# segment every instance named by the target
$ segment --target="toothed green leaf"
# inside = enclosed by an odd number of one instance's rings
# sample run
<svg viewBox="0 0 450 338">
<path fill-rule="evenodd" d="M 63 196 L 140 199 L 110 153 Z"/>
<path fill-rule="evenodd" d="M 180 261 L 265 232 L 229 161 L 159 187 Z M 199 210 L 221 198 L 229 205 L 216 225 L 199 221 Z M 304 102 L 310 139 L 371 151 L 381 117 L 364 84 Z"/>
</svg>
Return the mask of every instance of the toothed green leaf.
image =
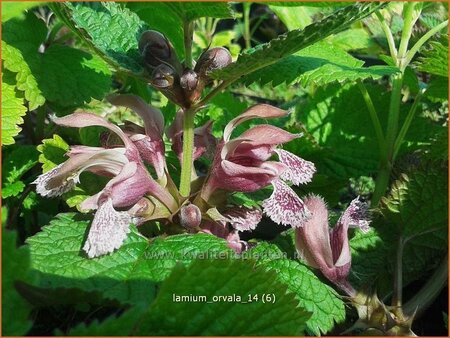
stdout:
<svg viewBox="0 0 450 338">
<path fill-rule="evenodd" d="M 266 272 L 262 267 L 255 267 L 253 261 L 217 259 L 215 260 L 196 260 L 188 267 L 181 265 L 176 266 L 169 277 L 163 284 L 155 301 L 148 310 L 148 314 L 141 317 L 138 333 L 144 335 L 154 335 L 185 336 L 200 335 L 204 336 L 267 335 L 303 335 L 306 321 L 310 314 L 297 306 L 298 302 L 293 294 L 276 277 L 273 271 Z M 174 296 L 185 296 L 188 295 L 204 296 L 206 301 L 191 302 L 174 300 Z M 218 296 L 226 297 L 218 301 Z"/>
<path fill-rule="evenodd" d="M 15 85 L 5 82 L 4 79 L 5 74 L 2 74 L 2 98 L 1 109 L 2 113 L 1 115 L 2 133 L 1 140 L 3 145 L 7 145 L 15 143 L 14 137 L 18 135 L 21 130 L 22 129 L 18 126 L 23 123 L 23 117 L 26 113 L 27 109 L 24 105 L 24 101 L 17 91 Z"/>
<path fill-rule="evenodd" d="M 292 54 L 317 42 L 332 34 L 338 33 L 346 28 L 353 23 L 369 15 L 376 10 L 380 9 L 384 5 L 377 3 L 360 3 L 344 8 L 327 17 L 319 22 L 311 24 L 302 30 L 294 30 L 282 35 L 266 44 L 259 45 L 251 49 L 240 55 L 237 61 L 222 69 L 212 72 L 211 76 L 216 79 L 227 81 L 233 81 L 245 75 L 272 64 L 287 56 Z"/>
<path fill-rule="evenodd" d="M 363 67 L 364 62 L 353 57 L 346 52 L 326 42 L 319 42 L 281 60 L 274 64 L 247 75 L 242 80 L 247 86 L 254 82 L 258 82 L 262 85 L 269 83 L 275 86 L 285 83 L 299 83 L 303 86 L 310 84 L 321 86 L 334 82 L 352 82 L 369 78 L 378 79 L 383 76 L 397 74 L 400 70 L 396 67 L 384 66 L 379 66 Z"/>
<path fill-rule="evenodd" d="M 154 294 L 154 283 L 164 280 L 179 261 L 185 264 L 200 256 L 213 255 L 230 252 L 225 241 L 207 234 L 171 236 L 165 239 L 159 238 L 150 242 L 133 228 L 122 247 L 113 253 L 97 258 L 89 259 L 82 249 L 91 220 L 85 216 L 70 213 L 68 214 L 59 214 L 49 225 L 44 227 L 42 231 L 27 240 L 31 251 L 32 267 L 38 274 L 40 278 L 37 286 L 49 288 L 77 288 L 87 291 L 100 291 L 104 297 L 111 298 L 127 303 L 150 303 Z"/>
<path fill-rule="evenodd" d="M 283 253 L 276 245 L 267 243 L 260 243 L 248 253 L 249 257 L 258 257 L 257 264 L 262 267 L 270 271 L 275 271 L 277 280 L 287 285 L 288 290 L 296 294 L 301 306 L 313 314 L 306 323 L 308 331 L 315 335 L 328 332 L 338 323 L 343 322 L 345 318 L 345 311 L 344 304 L 336 292 L 329 286 L 325 284 L 309 269 L 298 261 L 285 258 Z"/>
</svg>

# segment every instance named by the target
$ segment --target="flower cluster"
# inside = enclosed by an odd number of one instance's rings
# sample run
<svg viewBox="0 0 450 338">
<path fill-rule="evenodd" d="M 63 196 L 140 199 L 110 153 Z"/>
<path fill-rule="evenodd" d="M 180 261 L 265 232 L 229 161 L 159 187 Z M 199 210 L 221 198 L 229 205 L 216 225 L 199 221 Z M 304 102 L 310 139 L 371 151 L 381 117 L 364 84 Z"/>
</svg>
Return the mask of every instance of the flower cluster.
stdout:
<svg viewBox="0 0 450 338">
<path fill-rule="evenodd" d="M 187 112 L 199 99 L 205 86 L 211 83 L 208 73 L 231 63 L 230 53 L 225 48 L 213 48 L 205 51 L 192 69 L 180 62 L 170 42 L 157 31 L 146 31 L 141 36 L 139 44 L 143 62 L 150 76 L 149 82 L 172 101 L 181 107 L 171 125 L 166 129 L 163 113 L 134 95 L 112 95 L 107 98 L 111 104 L 131 109 L 143 120 L 143 127 L 127 121 L 120 127 L 95 114 L 77 113 L 54 119 L 54 123 L 61 126 L 80 128 L 91 126 L 101 126 L 108 129 L 110 133 L 99 135 L 102 147 L 72 146 L 67 154 L 68 160 L 38 177 L 35 182 L 38 194 L 50 197 L 59 196 L 72 189 L 79 183 L 81 172 L 88 171 L 111 179 L 102 190 L 80 203 L 80 209 L 95 210 L 94 218 L 83 250 L 92 258 L 111 253 L 122 245 L 130 231 L 130 223 L 139 225 L 151 220 L 164 220 L 163 224 L 172 224 L 170 231 L 194 233 L 203 232 L 225 239 L 230 247 L 239 253 L 247 248 L 247 242 L 240 240 L 240 232 L 255 230 L 264 214 L 277 223 L 295 228 L 297 249 L 306 262 L 313 267 L 317 267 L 331 281 L 342 288 L 349 288 L 346 281 L 351 261 L 347 233 L 348 227 L 358 227 L 366 231 L 368 224 L 365 215 L 365 205 L 357 199 L 352 202 L 333 229 L 328 229 L 328 213 L 325 203 L 320 197 L 312 196 L 302 200 L 290 186 L 306 184 L 311 181 L 316 170 L 313 163 L 281 148 L 283 144 L 302 137 L 266 123 L 254 126 L 233 138 L 234 130 L 248 120 L 284 118 L 288 112 L 266 104 L 254 105 L 225 125 L 222 139 L 216 139 L 211 132 L 212 121 L 193 130 L 192 161 L 207 155 L 213 160 L 206 176 L 199 176 L 193 167 L 188 196 L 183 196 L 177 188 L 166 164 L 164 133 L 171 142 L 172 150 L 182 163 L 184 153 L 183 125 Z M 235 192 L 253 192 L 272 185 L 273 193 L 257 207 L 250 208 L 229 204 L 226 196 Z M 152 175 L 147 166 L 153 167 Z"/>
</svg>

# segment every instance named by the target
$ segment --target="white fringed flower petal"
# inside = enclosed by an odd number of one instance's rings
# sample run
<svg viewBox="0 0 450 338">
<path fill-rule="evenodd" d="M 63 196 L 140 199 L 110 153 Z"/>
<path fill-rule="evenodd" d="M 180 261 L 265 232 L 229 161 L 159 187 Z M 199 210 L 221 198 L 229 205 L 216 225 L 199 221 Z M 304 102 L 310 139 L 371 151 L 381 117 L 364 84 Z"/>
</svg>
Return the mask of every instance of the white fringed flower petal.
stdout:
<svg viewBox="0 0 450 338">
<path fill-rule="evenodd" d="M 131 215 L 127 212 L 116 211 L 113 206 L 112 200 L 108 199 L 99 207 L 95 215 L 89 232 L 88 237 L 83 249 L 90 258 L 98 257 L 112 252 L 116 249 L 120 248 L 130 231 Z"/>
<path fill-rule="evenodd" d="M 55 177 L 59 174 L 60 170 L 64 163 L 54 168 L 47 172 L 40 175 L 36 180 L 31 183 L 36 185 L 36 192 L 42 196 L 48 197 L 52 197 L 59 196 L 69 191 L 74 187 L 77 182 L 78 177 L 78 173 L 68 177 L 61 181 L 61 184 L 54 187 L 49 187 L 48 184 L 51 179 Z"/>
<path fill-rule="evenodd" d="M 288 169 L 283 172 L 280 176 L 281 179 L 285 181 L 291 182 L 296 185 L 304 184 L 310 182 L 316 170 L 314 163 L 305 160 L 285 150 L 279 149 L 275 149 L 275 152 L 278 154 L 280 162 L 286 165 Z"/>
<path fill-rule="evenodd" d="M 262 218 L 262 212 L 257 208 L 248 208 L 240 206 L 232 209 L 228 211 L 224 214 L 228 219 L 230 223 L 233 228 L 239 231 L 247 231 L 254 230 L 261 220 Z"/>
<path fill-rule="evenodd" d="M 304 203 L 291 188 L 282 181 L 278 179 L 271 181 L 274 188 L 272 195 L 263 202 L 264 213 L 272 219 L 276 223 L 284 225 L 289 225 L 295 228 L 301 227 L 306 220 L 311 216 L 310 212 Z"/>
</svg>

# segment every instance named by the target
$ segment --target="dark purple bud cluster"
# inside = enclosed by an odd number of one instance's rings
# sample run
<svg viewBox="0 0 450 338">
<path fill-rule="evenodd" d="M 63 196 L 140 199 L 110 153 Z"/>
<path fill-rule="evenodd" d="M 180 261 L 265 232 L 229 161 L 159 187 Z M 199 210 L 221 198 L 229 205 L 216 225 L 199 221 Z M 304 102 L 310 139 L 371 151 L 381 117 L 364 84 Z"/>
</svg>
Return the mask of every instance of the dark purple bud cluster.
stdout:
<svg viewBox="0 0 450 338">
<path fill-rule="evenodd" d="M 142 34 L 139 43 L 139 48 L 145 66 L 151 75 L 150 83 L 172 101 L 181 106 L 187 108 L 200 99 L 204 87 L 210 83 L 209 73 L 214 70 L 222 68 L 231 63 L 231 55 L 227 49 L 220 47 L 210 49 L 205 51 L 200 57 L 193 70 L 187 67 L 180 62 L 170 41 L 163 35 L 156 31 L 149 30 Z"/>
</svg>

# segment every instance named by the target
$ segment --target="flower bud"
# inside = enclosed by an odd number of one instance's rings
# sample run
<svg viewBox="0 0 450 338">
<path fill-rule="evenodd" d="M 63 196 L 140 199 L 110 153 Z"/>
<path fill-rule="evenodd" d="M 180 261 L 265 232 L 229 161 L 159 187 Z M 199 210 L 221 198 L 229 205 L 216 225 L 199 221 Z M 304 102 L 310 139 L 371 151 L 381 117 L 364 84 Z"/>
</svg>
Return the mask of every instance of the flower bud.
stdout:
<svg viewBox="0 0 450 338">
<path fill-rule="evenodd" d="M 197 101 L 200 97 L 205 84 L 201 81 L 199 81 L 198 75 L 195 71 L 187 69 L 183 74 L 180 79 L 180 84 L 183 89 L 185 96 L 190 103 Z"/>
<path fill-rule="evenodd" d="M 146 64 L 153 68 L 158 66 L 164 63 L 168 63 L 173 65 L 173 61 L 176 61 L 176 56 L 172 46 L 165 36 L 157 31 L 150 30 L 144 32 L 141 36 L 139 42 L 139 50 L 144 59 Z"/>
<path fill-rule="evenodd" d="M 167 89 L 172 87 L 174 83 L 176 74 L 173 68 L 165 64 L 162 64 L 155 68 L 152 74 L 151 84 L 155 87 L 159 89 Z"/>
<path fill-rule="evenodd" d="M 190 205 L 183 206 L 180 210 L 179 214 L 180 224 L 184 227 L 188 229 L 196 228 L 200 225 L 202 217 L 201 216 L 201 212 L 199 208 L 195 205 L 193 204 L 188 204 Z"/>
<path fill-rule="evenodd" d="M 231 56 L 228 50 L 222 47 L 218 47 L 207 50 L 200 57 L 195 67 L 195 71 L 202 77 L 208 76 L 208 73 L 214 70 L 226 67 L 228 65 L 232 62 Z"/>
<path fill-rule="evenodd" d="M 198 77 L 197 73 L 192 70 L 186 70 L 183 74 L 180 79 L 180 84 L 182 88 L 186 91 L 190 92 L 194 90 L 197 86 L 198 82 Z"/>
</svg>

